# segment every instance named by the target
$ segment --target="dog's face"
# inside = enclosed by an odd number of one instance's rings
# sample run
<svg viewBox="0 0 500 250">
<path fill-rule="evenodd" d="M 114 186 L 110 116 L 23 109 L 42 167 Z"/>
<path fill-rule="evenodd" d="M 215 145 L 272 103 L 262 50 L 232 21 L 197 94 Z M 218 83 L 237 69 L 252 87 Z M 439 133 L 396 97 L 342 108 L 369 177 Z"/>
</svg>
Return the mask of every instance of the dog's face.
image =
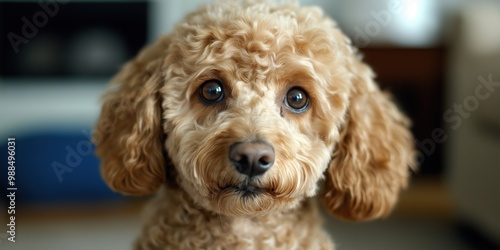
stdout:
<svg viewBox="0 0 500 250">
<path fill-rule="evenodd" d="M 292 4 L 275 5 L 270 3 L 230 5 L 220 3 L 201 9 L 187 17 L 173 33 L 146 49 L 120 72 L 114 80 L 119 84 L 118 91 L 109 93 L 94 137 L 98 146 L 97 152 L 103 160 L 103 175 L 112 188 L 130 194 L 143 194 L 153 192 L 169 175 L 178 188 L 182 189 L 198 204 L 209 210 L 232 216 L 253 216 L 294 207 L 302 200 L 317 193 L 319 182 L 326 176 L 323 195 L 326 205 L 331 212 L 346 218 L 359 219 L 378 217 L 387 213 L 394 203 L 399 190 L 406 185 L 408 166 L 412 164 L 413 151 L 406 120 L 373 82 L 370 70 L 357 59 L 347 39 L 318 9 L 302 8 Z"/>
</svg>

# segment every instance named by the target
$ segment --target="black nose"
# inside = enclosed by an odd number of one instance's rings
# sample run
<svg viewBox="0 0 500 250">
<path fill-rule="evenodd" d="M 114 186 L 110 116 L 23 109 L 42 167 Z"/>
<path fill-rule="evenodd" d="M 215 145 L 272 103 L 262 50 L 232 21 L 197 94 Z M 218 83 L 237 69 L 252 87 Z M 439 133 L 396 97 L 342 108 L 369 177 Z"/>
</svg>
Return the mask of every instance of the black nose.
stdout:
<svg viewBox="0 0 500 250">
<path fill-rule="evenodd" d="M 247 176 L 252 177 L 260 175 L 266 172 L 273 164 L 275 159 L 275 155 L 273 147 L 266 143 L 262 142 L 238 142 L 230 146 L 229 153 L 229 158 L 231 162 L 238 172 Z"/>
</svg>

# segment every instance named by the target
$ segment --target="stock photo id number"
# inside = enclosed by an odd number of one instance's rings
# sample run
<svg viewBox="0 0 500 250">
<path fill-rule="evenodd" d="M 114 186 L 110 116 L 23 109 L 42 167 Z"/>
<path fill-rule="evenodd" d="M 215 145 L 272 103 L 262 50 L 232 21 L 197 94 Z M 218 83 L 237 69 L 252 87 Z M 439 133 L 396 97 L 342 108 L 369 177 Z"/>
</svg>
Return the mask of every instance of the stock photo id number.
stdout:
<svg viewBox="0 0 500 250">
<path fill-rule="evenodd" d="M 6 190 L 7 198 L 7 214 L 8 219 L 7 230 L 7 237 L 8 241 L 12 242 L 16 242 L 16 220 L 15 216 L 16 212 L 16 193 L 17 189 L 16 184 L 16 143 L 15 138 L 8 138 L 7 141 L 7 186 Z"/>
</svg>

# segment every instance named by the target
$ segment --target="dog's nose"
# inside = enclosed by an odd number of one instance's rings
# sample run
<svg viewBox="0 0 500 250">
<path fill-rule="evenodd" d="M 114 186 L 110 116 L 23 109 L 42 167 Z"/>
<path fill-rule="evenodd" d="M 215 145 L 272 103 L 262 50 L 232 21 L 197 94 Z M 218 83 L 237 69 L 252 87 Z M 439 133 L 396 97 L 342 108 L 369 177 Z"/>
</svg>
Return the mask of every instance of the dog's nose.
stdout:
<svg viewBox="0 0 500 250">
<path fill-rule="evenodd" d="M 252 177 L 260 175 L 266 172 L 273 164 L 275 159 L 275 155 L 274 150 L 272 146 L 266 143 L 262 142 L 239 142 L 230 146 L 229 153 L 229 158 L 231 162 L 238 172 L 247 176 Z"/>
</svg>

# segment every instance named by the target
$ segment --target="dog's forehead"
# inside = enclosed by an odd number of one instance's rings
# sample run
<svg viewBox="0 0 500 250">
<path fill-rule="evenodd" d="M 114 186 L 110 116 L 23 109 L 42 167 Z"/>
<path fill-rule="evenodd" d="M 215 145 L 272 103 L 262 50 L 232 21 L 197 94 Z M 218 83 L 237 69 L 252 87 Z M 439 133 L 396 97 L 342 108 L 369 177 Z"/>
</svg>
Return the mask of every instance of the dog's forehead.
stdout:
<svg viewBox="0 0 500 250">
<path fill-rule="evenodd" d="M 275 6 L 268 3 L 246 6 L 221 4 L 210 7 L 205 10 L 187 17 L 186 24 L 178 27 L 178 34 L 182 36 L 178 40 L 182 53 L 182 61 L 194 67 L 201 67 L 216 64 L 221 68 L 233 71 L 237 71 L 244 80 L 268 78 L 273 69 L 287 66 L 295 61 L 299 62 L 308 59 L 319 61 L 331 58 L 335 48 L 338 32 L 334 28 L 333 22 L 329 19 L 324 17 L 320 9 L 299 7 L 294 4 Z"/>
<path fill-rule="evenodd" d="M 310 23 L 304 24 L 291 17 L 283 18 L 276 18 L 272 16 L 263 14 L 252 18 L 243 18 L 229 22 L 220 22 L 204 26 L 203 30 L 199 27 L 186 36 L 190 41 L 185 43 L 190 54 L 189 57 L 184 57 L 184 62 L 191 65 L 194 69 L 209 70 L 214 70 L 227 73 L 231 81 L 242 81 L 254 87 L 268 88 L 270 84 L 285 80 L 276 78 L 313 78 L 320 65 L 330 64 L 335 52 L 334 45 L 335 39 L 331 32 Z"/>
</svg>

